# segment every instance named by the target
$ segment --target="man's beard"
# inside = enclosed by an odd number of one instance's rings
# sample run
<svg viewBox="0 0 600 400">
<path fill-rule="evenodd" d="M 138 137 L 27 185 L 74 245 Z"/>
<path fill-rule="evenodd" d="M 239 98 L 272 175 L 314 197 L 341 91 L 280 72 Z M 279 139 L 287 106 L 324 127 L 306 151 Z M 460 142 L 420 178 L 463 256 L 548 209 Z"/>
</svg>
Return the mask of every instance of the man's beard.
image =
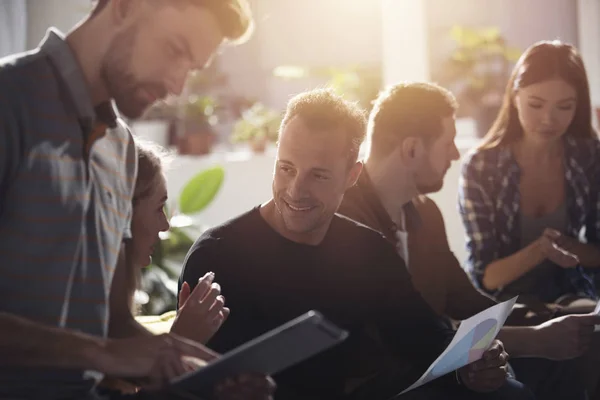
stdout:
<svg viewBox="0 0 600 400">
<path fill-rule="evenodd" d="M 103 63 L 100 73 L 108 94 L 110 98 L 114 99 L 117 107 L 122 114 L 129 118 L 137 118 L 141 116 L 149 105 L 140 100 L 135 97 L 137 90 L 135 78 L 128 72 L 133 54 L 133 50 L 135 39 L 135 32 L 132 28 L 115 37 L 114 46 L 111 52 Z"/>
</svg>

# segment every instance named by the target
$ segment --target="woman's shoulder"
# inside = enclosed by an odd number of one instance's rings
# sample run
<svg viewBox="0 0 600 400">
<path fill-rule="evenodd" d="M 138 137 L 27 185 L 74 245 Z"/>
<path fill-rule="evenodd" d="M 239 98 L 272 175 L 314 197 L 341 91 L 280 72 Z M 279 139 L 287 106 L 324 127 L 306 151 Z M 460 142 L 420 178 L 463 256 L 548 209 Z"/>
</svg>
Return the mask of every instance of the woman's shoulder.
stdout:
<svg viewBox="0 0 600 400">
<path fill-rule="evenodd" d="M 597 136 L 589 138 L 568 138 L 567 142 L 570 149 L 570 157 L 574 159 L 586 169 L 590 167 L 599 168 L 600 166 L 600 138 Z"/>
<path fill-rule="evenodd" d="M 495 147 L 487 148 L 473 148 L 466 153 L 461 162 L 463 174 L 475 175 L 486 174 L 484 175 L 492 174 L 500 168 L 509 155 L 506 148 L 498 146 Z"/>
</svg>

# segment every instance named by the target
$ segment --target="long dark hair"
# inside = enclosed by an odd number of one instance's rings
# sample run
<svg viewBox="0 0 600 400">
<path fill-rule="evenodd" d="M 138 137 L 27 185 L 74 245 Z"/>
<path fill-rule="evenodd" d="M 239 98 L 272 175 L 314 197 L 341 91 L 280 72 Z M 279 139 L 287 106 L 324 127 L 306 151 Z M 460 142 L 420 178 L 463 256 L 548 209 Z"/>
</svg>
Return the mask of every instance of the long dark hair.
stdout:
<svg viewBox="0 0 600 400">
<path fill-rule="evenodd" d="M 534 44 L 525 51 L 516 64 L 506 87 L 502 106 L 494 123 L 479 146 L 480 149 L 487 149 L 512 143 L 524 135 L 514 103 L 514 95 L 518 89 L 544 81 L 559 78 L 573 86 L 577 94 L 577 103 L 574 117 L 565 134 L 576 138 L 595 138 L 596 133 L 592 125 L 592 114 L 589 85 L 585 68 L 582 58 L 574 46 L 557 41 L 542 41 Z"/>
</svg>

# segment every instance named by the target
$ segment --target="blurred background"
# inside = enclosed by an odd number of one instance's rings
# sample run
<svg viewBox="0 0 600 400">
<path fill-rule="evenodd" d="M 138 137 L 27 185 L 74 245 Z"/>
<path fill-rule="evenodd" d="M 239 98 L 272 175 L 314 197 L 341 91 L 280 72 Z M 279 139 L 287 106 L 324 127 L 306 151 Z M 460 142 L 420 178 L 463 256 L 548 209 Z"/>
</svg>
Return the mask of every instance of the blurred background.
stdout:
<svg viewBox="0 0 600 400">
<path fill-rule="evenodd" d="M 223 222 L 269 199 L 277 128 L 287 100 L 298 92 L 318 86 L 330 86 L 349 99 L 359 101 L 366 109 L 382 87 L 403 80 L 432 80 L 452 90 L 460 102 L 457 143 L 462 155 L 475 144 L 489 127 L 497 111 L 508 75 L 514 63 L 524 49 L 539 40 L 560 39 L 578 46 L 586 63 L 592 94 L 592 105 L 597 110 L 600 105 L 600 0 L 250 0 L 256 20 L 256 32 L 247 44 L 225 50 L 206 71 L 191 76 L 182 96 L 157 104 L 141 120 L 129 121 L 135 134 L 171 149 L 175 155 L 167 174 L 172 228 L 163 236 L 152 266 L 144 273 L 144 285 L 137 298 L 146 313 L 156 314 L 172 308 L 182 259 L 194 239 L 206 228 Z M 35 48 L 51 25 L 66 33 L 92 8 L 90 0 L 0 0 L 0 56 Z M 458 162 L 449 170 L 443 190 L 431 196 L 443 211 L 451 247 L 461 262 L 465 257 L 463 228 L 457 213 Z"/>
</svg>

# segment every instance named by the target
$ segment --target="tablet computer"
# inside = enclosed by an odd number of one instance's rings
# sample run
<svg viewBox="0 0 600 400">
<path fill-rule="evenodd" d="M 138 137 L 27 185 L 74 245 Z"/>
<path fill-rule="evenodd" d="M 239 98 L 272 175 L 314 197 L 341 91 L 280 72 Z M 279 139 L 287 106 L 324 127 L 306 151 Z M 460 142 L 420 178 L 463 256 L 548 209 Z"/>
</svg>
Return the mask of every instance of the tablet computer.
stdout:
<svg viewBox="0 0 600 400">
<path fill-rule="evenodd" d="M 218 359 L 209 363 L 204 367 L 179 377 L 171 383 L 170 388 L 179 394 L 186 393 L 199 395 L 212 393 L 214 385 L 229 377 L 235 377 L 244 373 L 254 373 L 268 375 L 273 375 L 307 359 L 342 342 L 348 336 L 348 332 L 342 329 L 325 319 L 323 315 L 316 311 L 311 311 L 258 337 L 224 354 Z"/>
</svg>

